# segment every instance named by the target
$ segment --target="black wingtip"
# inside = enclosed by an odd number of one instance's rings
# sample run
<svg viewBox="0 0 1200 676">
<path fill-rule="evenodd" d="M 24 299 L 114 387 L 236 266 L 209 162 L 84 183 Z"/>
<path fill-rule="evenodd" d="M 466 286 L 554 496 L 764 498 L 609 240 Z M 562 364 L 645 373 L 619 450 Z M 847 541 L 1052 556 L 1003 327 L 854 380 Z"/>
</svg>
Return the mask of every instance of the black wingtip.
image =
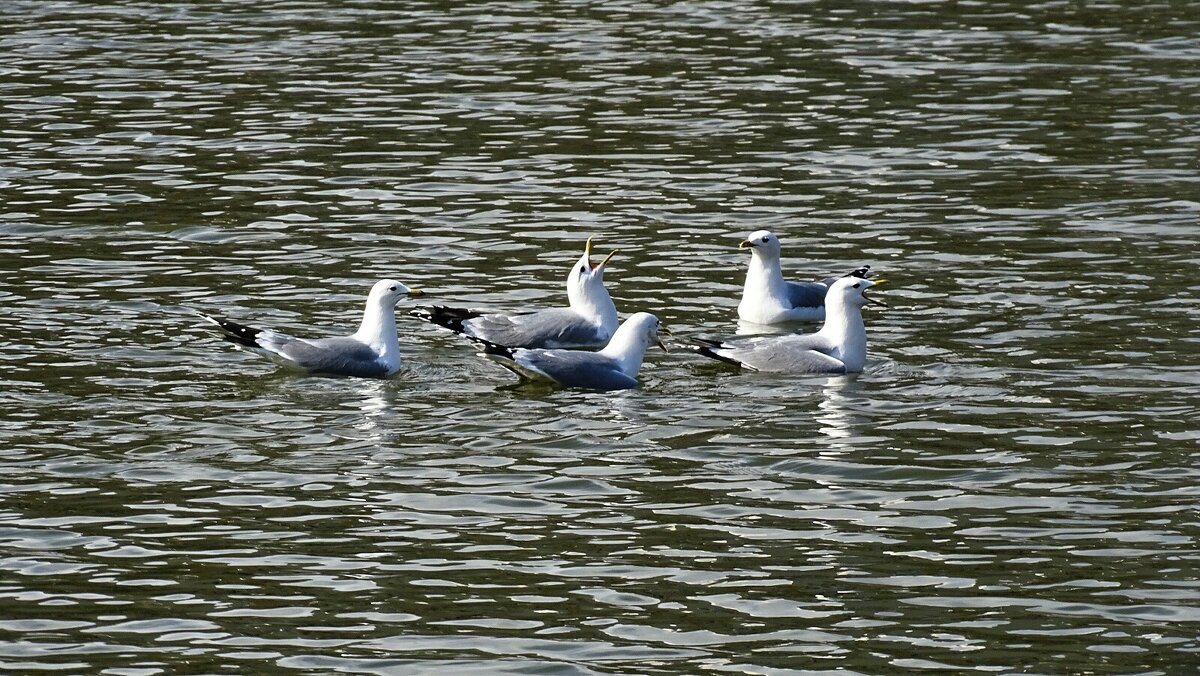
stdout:
<svg viewBox="0 0 1200 676">
<path fill-rule="evenodd" d="M 520 349 L 497 344 L 478 337 L 463 334 L 464 336 L 477 345 L 483 350 L 483 354 L 503 357 L 509 359 L 514 359 L 514 349 Z"/>
<path fill-rule="evenodd" d="M 458 333 L 462 333 L 464 322 L 482 315 L 481 312 L 464 308 L 457 308 L 445 306 L 434 305 L 426 308 L 417 308 L 408 313 L 413 316 Z"/>
<path fill-rule="evenodd" d="M 721 341 L 703 338 L 695 338 L 693 339 L 698 345 L 692 347 L 697 353 L 710 358 L 737 366 L 741 367 L 742 363 L 734 359 L 717 353 L 715 350 L 720 349 L 723 345 Z"/>
<path fill-rule="evenodd" d="M 223 332 L 220 337 L 225 340 L 245 347 L 256 348 L 262 347 L 257 343 L 257 337 L 263 330 L 204 314 L 200 315 L 207 320 L 217 325 Z"/>
<path fill-rule="evenodd" d="M 868 279 L 871 274 L 870 269 L 871 265 L 864 265 L 847 274 L 846 277 L 853 277 L 863 279 Z"/>
</svg>

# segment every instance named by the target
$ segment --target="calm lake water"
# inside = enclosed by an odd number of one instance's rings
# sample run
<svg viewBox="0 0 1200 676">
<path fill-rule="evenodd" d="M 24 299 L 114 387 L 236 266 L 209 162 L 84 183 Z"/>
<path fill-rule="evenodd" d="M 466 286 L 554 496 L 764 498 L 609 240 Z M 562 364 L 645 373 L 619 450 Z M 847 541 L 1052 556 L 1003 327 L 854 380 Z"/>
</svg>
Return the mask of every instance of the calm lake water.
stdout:
<svg viewBox="0 0 1200 676">
<path fill-rule="evenodd" d="M 703 2 L 505 3 L 5 1 L 0 49 L 0 672 L 164 673 L 882 674 L 915 673 L 1193 674 L 1200 665 L 1200 358 L 1200 6 L 1193 2 Z M 649 353 L 640 390 L 603 394 L 523 386 L 455 336 L 406 316 L 399 322 L 406 368 L 390 381 L 296 376 L 218 340 L 194 310 L 312 336 L 350 331 L 372 282 L 387 275 L 428 291 L 421 301 L 503 309 L 564 303 L 564 276 L 590 234 L 601 252 L 620 248 L 606 279 L 621 312 L 655 311 L 683 344 L 690 337 L 732 335 L 746 258 L 737 241 L 763 227 L 782 236 L 788 275 L 811 279 L 869 264 L 886 278 L 889 310 L 868 312 L 871 358 L 861 376 L 796 378 L 747 374 L 683 350 Z"/>
</svg>

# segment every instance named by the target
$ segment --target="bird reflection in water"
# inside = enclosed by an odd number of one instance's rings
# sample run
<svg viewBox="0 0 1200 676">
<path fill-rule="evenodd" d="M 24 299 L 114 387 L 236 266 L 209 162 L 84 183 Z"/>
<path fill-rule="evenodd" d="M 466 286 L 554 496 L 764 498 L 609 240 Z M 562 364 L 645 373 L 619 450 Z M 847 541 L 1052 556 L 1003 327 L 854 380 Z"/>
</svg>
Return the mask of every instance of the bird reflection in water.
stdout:
<svg viewBox="0 0 1200 676">
<path fill-rule="evenodd" d="M 830 448 L 839 454 L 850 451 L 863 440 L 862 430 L 865 425 L 863 413 L 869 402 L 864 393 L 865 387 L 857 375 L 840 375 L 827 378 L 821 388 L 822 397 L 813 418 L 820 424 L 819 431 L 836 442 Z"/>
</svg>

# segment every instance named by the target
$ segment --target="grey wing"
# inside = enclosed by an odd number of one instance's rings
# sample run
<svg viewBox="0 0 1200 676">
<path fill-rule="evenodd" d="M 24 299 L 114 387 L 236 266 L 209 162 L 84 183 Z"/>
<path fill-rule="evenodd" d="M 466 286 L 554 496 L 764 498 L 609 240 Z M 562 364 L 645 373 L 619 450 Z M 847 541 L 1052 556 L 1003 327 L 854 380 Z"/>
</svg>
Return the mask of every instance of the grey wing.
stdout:
<svg viewBox="0 0 1200 676">
<path fill-rule="evenodd" d="M 729 342 L 711 350 L 719 356 L 736 361 L 747 367 L 762 371 L 793 373 L 846 373 L 845 364 L 826 353 L 827 348 L 814 335 L 794 336 L 770 336 Z"/>
<path fill-rule="evenodd" d="M 637 386 L 637 380 L 625 374 L 614 360 L 595 352 L 563 350 L 519 350 L 514 353 L 514 360 L 522 367 L 540 373 L 564 386 L 598 390 L 629 389 Z"/>
<path fill-rule="evenodd" d="M 387 369 L 379 360 L 379 355 L 366 344 L 349 337 L 306 340 L 293 338 L 272 347 L 274 351 L 293 362 L 298 366 L 311 372 L 362 377 L 381 377 L 387 375 Z"/>
<path fill-rule="evenodd" d="M 828 290 L 828 285 L 822 282 L 786 282 L 789 301 L 792 307 L 824 307 L 825 296 Z"/>
<path fill-rule="evenodd" d="M 611 335 L 605 335 L 593 324 L 585 320 L 572 310 L 564 308 L 557 308 L 517 314 L 488 314 L 470 320 L 464 323 L 465 332 L 469 335 L 500 345 L 517 348 L 546 348 L 599 346 L 606 344 Z"/>
</svg>

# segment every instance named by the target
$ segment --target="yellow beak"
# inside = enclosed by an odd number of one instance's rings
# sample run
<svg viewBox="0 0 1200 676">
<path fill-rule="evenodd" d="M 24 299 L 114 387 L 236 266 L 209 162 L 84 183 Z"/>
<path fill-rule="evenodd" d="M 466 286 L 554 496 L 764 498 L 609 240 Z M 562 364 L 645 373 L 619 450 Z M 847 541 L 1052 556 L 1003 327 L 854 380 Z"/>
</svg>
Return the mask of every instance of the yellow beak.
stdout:
<svg viewBox="0 0 1200 676">
<path fill-rule="evenodd" d="M 604 267 L 609 261 L 619 250 L 613 250 L 597 265 L 593 267 L 591 259 L 592 245 L 592 237 L 589 237 L 585 245 L 585 259 L 589 269 L 593 270 L 599 268 Z"/>
</svg>

